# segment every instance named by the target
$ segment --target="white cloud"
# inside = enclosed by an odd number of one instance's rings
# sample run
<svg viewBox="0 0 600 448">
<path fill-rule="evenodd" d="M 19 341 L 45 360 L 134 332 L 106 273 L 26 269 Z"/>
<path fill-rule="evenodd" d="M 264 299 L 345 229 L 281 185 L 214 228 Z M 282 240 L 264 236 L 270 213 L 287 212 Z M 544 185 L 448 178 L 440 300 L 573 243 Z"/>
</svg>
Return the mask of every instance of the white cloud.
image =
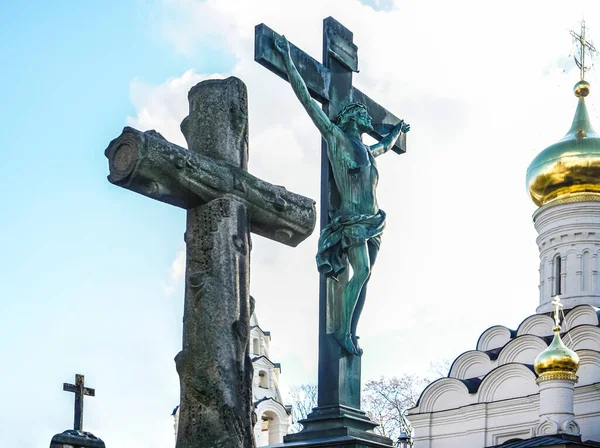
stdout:
<svg viewBox="0 0 600 448">
<path fill-rule="evenodd" d="M 175 257 L 171 264 L 169 271 L 168 279 L 160 284 L 165 295 L 169 296 L 173 294 L 178 286 L 180 285 L 185 276 L 186 260 L 186 254 L 184 247 L 177 252 Z"/>
<path fill-rule="evenodd" d="M 250 170 L 255 175 L 318 200 L 320 151 L 319 135 L 293 95 L 289 85 L 253 61 L 254 25 L 264 22 L 319 60 L 321 52 L 321 19 L 331 15 L 352 30 L 359 49 L 360 73 L 353 76 L 357 86 L 411 124 L 408 154 L 399 157 L 391 153 L 380 160 L 379 204 L 388 214 L 388 223 L 360 326 L 361 342 L 365 349 L 364 378 L 406 370 L 427 370 L 430 361 L 442 353 L 447 358 L 474 347 L 479 334 L 488 326 L 499 323 L 514 327 L 537 306 L 537 252 L 531 214 L 534 208 L 524 192 L 525 170 L 535 154 L 567 132 L 576 103 L 569 90 L 577 77 L 562 72 L 573 44 L 565 30 L 576 25 L 583 10 L 593 32 L 599 7 L 595 2 L 515 2 L 491 3 L 422 1 L 397 1 L 393 10 L 384 13 L 356 0 L 314 0 L 299 5 L 276 0 L 209 0 L 205 1 L 165 0 L 164 36 L 179 51 L 188 51 L 198 43 L 217 42 L 219 48 L 236 56 L 232 72 L 249 86 Z M 262 325 L 273 332 L 273 351 L 284 366 L 285 382 L 309 382 L 308 372 L 316 372 L 317 286 L 314 259 L 316 234 L 295 250 L 255 237 L 252 258 L 252 287 Z M 141 128 L 155 128 L 170 140 L 183 144 L 178 125 L 187 112 L 187 89 L 208 76 L 191 71 L 155 87 L 136 80 L 132 85 L 132 99 L 139 113 L 127 122 Z M 285 363 L 302 364 L 304 369 L 286 370 Z"/>
</svg>

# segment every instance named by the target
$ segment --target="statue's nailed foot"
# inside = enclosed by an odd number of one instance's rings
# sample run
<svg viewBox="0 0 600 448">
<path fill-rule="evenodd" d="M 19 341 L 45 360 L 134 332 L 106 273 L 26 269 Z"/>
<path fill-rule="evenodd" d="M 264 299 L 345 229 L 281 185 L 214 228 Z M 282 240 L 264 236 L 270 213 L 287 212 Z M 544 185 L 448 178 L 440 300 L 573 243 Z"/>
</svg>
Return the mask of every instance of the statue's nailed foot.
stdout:
<svg viewBox="0 0 600 448">
<path fill-rule="evenodd" d="M 345 351 L 349 354 L 354 355 L 358 355 L 358 356 L 362 355 L 362 350 L 358 349 L 357 348 L 352 341 L 352 336 L 348 333 L 341 333 L 337 332 L 333 334 L 333 335 L 336 340 Z"/>
</svg>

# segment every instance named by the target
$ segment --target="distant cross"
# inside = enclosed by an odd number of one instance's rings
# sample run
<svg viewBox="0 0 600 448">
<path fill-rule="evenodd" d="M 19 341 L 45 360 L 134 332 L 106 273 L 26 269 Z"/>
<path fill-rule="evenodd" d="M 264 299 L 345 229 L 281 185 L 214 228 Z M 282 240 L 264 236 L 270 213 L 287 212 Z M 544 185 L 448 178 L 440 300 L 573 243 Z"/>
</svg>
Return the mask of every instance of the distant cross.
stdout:
<svg viewBox="0 0 600 448">
<path fill-rule="evenodd" d="M 75 384 L 63 383 L 63 390 L 66 391 L 75 393 L 74 416 L 74 430 L 82 431 L 83 425 L 83 418 L 84 396 L 95 396 L 95 390 L 84 386 L 84 375 L 76 374 L 75 377 Z"/>
<path fill-rule="evenodd" d="M 595 53 L 598 53 L 593 44 L 586 40 L 586 30 L 585 21 L 581 21 L 581 31 L 579 35 L 574 31 L 571 30 L 570 32 L 579 48 L 579 60 L 576 56 L 574 57 L 576 64 L 580 70 L 580 79 L 584 80 L 585 76 L 585 72 L 591 68 L 585 65 L 586 49 L 588 53 L 589 51 L 590 57 Z"/>
<path fill-rule="evenodd" d="M 560 327 L 560 313 L 563 307 L 563 305 L 560 300 L 560 296 L 556 295 L 558 296 L 555 296 L 552 302 L 551 302 L 554 307 L 554 317 L 555 325 L 556 327 Z"/>
</svg>

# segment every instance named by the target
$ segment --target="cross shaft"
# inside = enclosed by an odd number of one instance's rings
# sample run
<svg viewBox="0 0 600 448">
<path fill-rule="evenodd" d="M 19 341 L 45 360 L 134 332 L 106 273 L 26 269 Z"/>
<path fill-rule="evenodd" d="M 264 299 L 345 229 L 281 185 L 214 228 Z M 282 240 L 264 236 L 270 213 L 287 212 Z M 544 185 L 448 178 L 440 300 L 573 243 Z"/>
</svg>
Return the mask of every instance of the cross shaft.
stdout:
<svg viewBox="0 0 600 448">
<path fill-rule="evenodd" d="M 74 415 L 74 430 L 81 431 L 83 427 L 83 418 L 84 396 L 95 396 L 95 390 L 84 386 L 85 379 L 83 374 L 75 374 L 75 384 L 63 383 L 63 390 L 74 393 L 75 394 Z"/>
</svg>

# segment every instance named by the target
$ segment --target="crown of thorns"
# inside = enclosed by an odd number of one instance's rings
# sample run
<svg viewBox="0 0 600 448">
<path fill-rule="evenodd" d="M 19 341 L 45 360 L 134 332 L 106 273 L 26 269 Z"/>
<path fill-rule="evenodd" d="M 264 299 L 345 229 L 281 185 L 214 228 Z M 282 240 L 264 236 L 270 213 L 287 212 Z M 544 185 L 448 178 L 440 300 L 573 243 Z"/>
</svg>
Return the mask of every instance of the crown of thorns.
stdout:
<svg viewBox="0 0 600 448">
<path fill-rule="evenodd" d="M 337 115 L 335 119 L 336 123 L 339 124 L 344 116 L 348 113 L 355 109 L 359 108 L 363 109 L 367 112 L 367 108 L 365 104 L 358 102 L 352 102 L 344 107 Z"/>
</svg>

